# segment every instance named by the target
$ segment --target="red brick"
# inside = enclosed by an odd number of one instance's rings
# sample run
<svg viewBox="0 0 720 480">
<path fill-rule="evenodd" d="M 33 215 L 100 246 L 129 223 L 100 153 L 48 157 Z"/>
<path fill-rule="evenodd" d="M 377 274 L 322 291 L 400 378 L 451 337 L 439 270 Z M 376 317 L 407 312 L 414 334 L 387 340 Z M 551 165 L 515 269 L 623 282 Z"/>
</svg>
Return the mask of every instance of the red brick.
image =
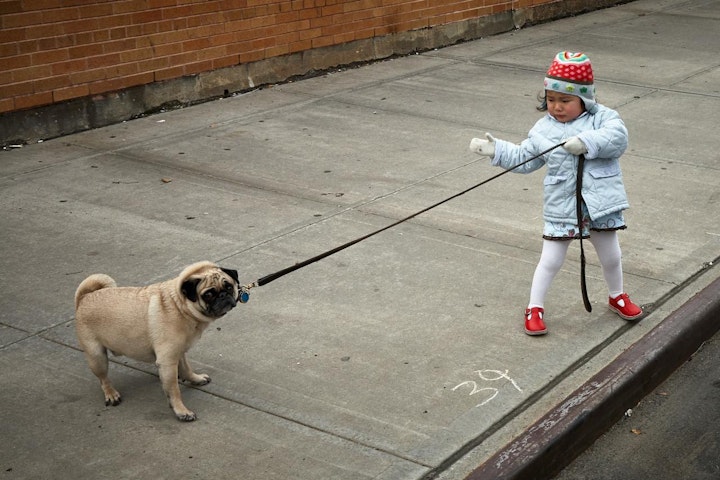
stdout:
<svg viewBox="0 0 720 480">
<path fill-rule="evenodd" d="M 261 60 L 265 58 L 264 52 L 262 49 L 256 50 L 252 50 L 248 48 L 243 50 L 243 52 L 239 54 L 239 63 L 249 63 Z"/>
<path fill-rule="evenodd" d="M 67 60 L 70 58 L 69 54 L 68 49 L 53 49 L 55 50 L 44 51 L 35 53 L 30 55 L 32 64 L 37 65 L 49 64 Z"/>
<path fill-rule="evenodd" d="M 164 69 L 169 67 L 169 60 L 164 57 L 159 58 L 153 58 L 146 60 L 138 62 L 138 72 L 152 72 L 158 70 Z"/>
<path fill-rule="evenodd" d="M 29 82 L 25 82 L 21 83 L 13 83 L 2 85 L 0 85 L 0 98 L 7 98 L 16 97 L 33 93 L 32 84 Z"/>
<path fill-rule="evenodd" d="M 52 65 L 52 75 L 56 75 L 69 74 L 76 72 L 85 70 L 88 66 L 88 61 L 84 58 L 80 58 L 58 63 Z"/>
<path fill-rule="evenodd" d="M 32 65 L 31 58 L 29 55 L 20 55 L 6 58 L 2 60 L 3 69 L 8 70 L 16 70 L 16 69 L 28 67 Z"/>
<path fill-rule="evenodd" d="M 108 29 L 120 27 L 124 27 L 132 24 L 132 14 L 124 14 L 120 15 L 116 14 L 109 16 L 102 17 L 98 17 L 91 19 L 86 20 L 89 21 L 94 21 L 97 29 Z"/>
<path fill-rule="evenodd" d="M 54 37 L 44 38 L 36 40 L 31 40 L 32 43 L 33 41 L 36 45 L 35 51 L 47 50 L 51 50 L 59 47 L 58 43 L 58 39 Z M 67 38 L 66 36 L 62 38 Z"/>
<path fill-rule="evenodd" d="M 236 65 L 239 63 L 239 59 L 238 55 L 229 55 L 219 58 L 213 59 L 212 64 L 212 69 L 217 69 Z"/>
<path fill-rule="evenodd" d="M 341 44 L 346 43 L 352 41 L 356 39 L 356 32 L 352 31 L 344 33 L 338 34 L 333 35 L 332 38 L 333 44 Z"/>
<path fill-rule="evenodd" d="M 308 50 L 312 47 L 312 41 L 308 39 L 309 40 L 300 40 L 296 42 L 293 42 L 289 45 L 290 53 L 295 53 L 303 51 Z"/>
<path fill-rule="evenodd" d="M 119 63 L 121 62 L 121 58 L 119 53 L 115 52 L 115 53 L 104 54 L 87 58 L 87 64 L 89 68 L 93 68 L 104 67 Z"/>
<path fill-rule="evenodd" d="M 330 35 L 329 37 L 320 37 L 312 39 L 312 47 L 315 48 L 319 48 L 332 45 L 333 43 L 333 39 Z"/>
<path fill-rule="evenodd" d="M 22 12 L 15 14 L 9 14 L 0 16 L 0 28 L 5 29 L 14 28 L 40 24 L 43 23 L 43 12 Z"/>
<path fill-rule="evenodd" d="M 37 93 L 37 92 L 48 91 L 52 91 L 59 88 L 63 88 L 72 85 L 69 75 L 62 75 L 60 76 L 56 76 L 44 78 L 39 79 L 32 81 L 33 91 Z"/>
<path fill-rule="evenodd" d="M 186 32 L 182 31 L 173 31 L 169 32 L 164 32 L 149 36 L 151 41 L 155 45 L 179 42 L 188 39 Z"/>
<path fill-rule="evenodd" d="M 88 96 L 90 92 L 88 85 L 80 85 L 57 89 L 52 92 L 54 102 L 59 102 L 70 99 Z"/>
<path fill-rule="evenodd" d="M 12 72 L 12 77 L 14 82 L 29 82 L 37 78 L 47 77 L 52 75 L 52 70 L 51 66 L 47 65 L 40 65 L 36 66 L 32 66 L 25 68 L 14 69 Z"/>
<path fill-rule="evenodd" d="M 120 90 L 134 86 L 152 83 L 154 78 L 152 73 L 144 73 L 116 79 L 109 79 L 93 83 L 89 85 L 90 94 L 93 95 L 107 93 L 114 91 Z"/>
<path fill-rule="evenodd" d="M 7 43 L 20 41 L 26 39 L 26 29 L 22 28 L 8 29 L 0 28 L 0 43 Z"/>
<path fill-rule="evenodd" d="M 341 4 L 336 4 L 334 5 L 333 5 L 322 7 L 321 11 L 322 16 L 330 18 L 334 15 L 337 15 L 343 13 L 343 5 Z"/>
<path fill-rule="evenodd" d="M 76 47 L 72 47 L 68 49 L 69 57 L 74 59 L 91 57 L 92 56 L 101 55 L 103 52 L 103 44 L 93 43 L 95 44 L 89 44 L 81 45 Z"/>
<path fill-rule="evenodd" d="M 94 43 L 99 43 L 94 41 L 94 32 L 81 32 L 75 34 L 64 37 L 65 38 L 69 38 L 73 40 L 70 43 L 69 47 L 74 47 L 81 46 Z"/>
<path fill-rule="evenodd" d="M 19 53 L 18 47 L 16 43 L 11 43 L 9 44 L 0 44 L 0 58 L 18 55 Z"/>
<path fill-rule="evenodd" d="M 70 8 L 63 8 L 48 10 L 42 12 L 42 23 L 55 23 L 59 22 L 76 20 L 80 18 L 80 10 L 76 7 L 72 7 Z"/>
<path fill-rule="evenodd" d="M 206 48 L 199 51 L 198 54 L 198 60 L 211 60 L 217 58 L 224 57 L 227 53 L 227 46 L 220 46 L 218 47 Z"/>
<path fill-rule="evenodd" d="M 112 15 L 113 9 L 112 2 L 107 2 L 105 3 L 97 3 L 83 6 L 79 8 L 79 13 L 82 18 L 87 18 Z"/>
<path fill-rule="evenodd" d="M 183 66 L 171 66 L 173 67 L 162 69 L 156 70 L 154 73 L 154 81 L 161 81 L 181 77 L 183 73 Z"/>
<path fill-rule="evenodd" d="M 266 47 L 265 54 L 265 58 L 277 57 L 291 53 L 290 47 L 291 46 L 287 43 L 276 46 L 267 48 Z"/>
<path fill-rule="evenodd" d="M 197 62 L 185 65 L 183 71 L 184 75 L 189 75 L 196 74 L 201 72 L 208 71 L 212 69 L 212 61 L 207 60 L 205 61 Z"/>
<path fill-rule="evenodd" d="M 55 25 L 61 28 L 61 33 L 66 35 L 81 32 L 85 32 L 97 30 L 100 28 L 98 24 L 98 19 L 94 18 L 89 19 L 80 19 L 75 21 L 56 24 L 49 24 L 51 25 Z"/>
<path fill-rule="evenodd" d="M 129 77 L 139 73 L 138 70 L 138 63 L 123 63 L 125 64 L 113 65 L 105 68 L 104 70 L 106 79 Z"/>
<path fill-rule="evenodd" d="M 15 106 L 14 99 L 10 98 L 0 98 L 0 113 L 14 111 L 12 110 L 16 110 Z"/>
<path fill-rule="evenodd" d="M 321 36 L 323 32 L 322 33 L 322 29 L 317 28 L 315 29 L 310 29 L 299 32 L 299 40 L 313 39 Z"/>
<path fill-rule="evenodd" d="M 215 46 L 222 45 L 226 45 L 231 43 L 235 41 L 235 37 L 234 33 L 220 33 L 209 37 L 210 45 Z"/>
<path fill-rule="evenodd" d="M 27 11 L 32 10 L 43 10 L 55 8 L 59 8 L 63 6 L 63 0 L 22 0 L 23 9 Z"/>
<path fill-rule="evenodd" d="M 199 60 L 199 52 L 192 51 L 194 52 L 187 52 L 176 55 L 169 57 L 170 65 L 181 66 L 179 65 L 184 65 L 196 62 Z"/>
<path fill-rule="evenodd" d="M 81 84 L 85 84 L 96 81 L 101 80 L 105 78 L 105 72 L 103 68 L 99 68 L 95 69 L 85 69 L 80 71 L 74 72 L 69 73 L 70 83 L 74 85 Z"/>
<path fill-rule="evenodd" d="M 138 62 L 144 60 L 151 59 L 153 56 L 153 50 L 149 47 L 144 48 L 134 49 L 125 51 L 120 53 L 120 61 L 125 62 Z"/>
<path fill-rule="evenodd" d="M 125 13 L 139 11 L 144 10 L 147 8 L 145 0 L 131 0 L 117 1 L 117 0 L 112 2 L 113 4 L 113 13 L 117 14 L 120 13 Z"/>
<path fill-rule="evenodd" d="M 23 10 L 21 4 L 22 2 L 18 0 L 12 0 L 10 1 L 0 1 L 0 15 L 12 14 L 21 12 Z"/>
<path fill-rule="evenodd" d="M 178 0 L 149 0 L 148 3 L 148 8 L 154 8 L 167 7 L 176 5 L 177 1 Z"/>
<path fill-rule="evenodd" d="M 107 54 L 108 53 L 121 52 L 129 50 L 134 49 L 136 45 L 136 40 L 132 38 L 128 39 L 124 37 L 123 39 L 106 42 L 102 43 L 102 52 Z"/>
<path fill-rule="evenodd" d="M 37 40 L 27 40 L 29 41 L 15 42 L 15 47 L 17 48 L 18 54 L 23 55 L 31 54 L 39 51 L 44 50 L 40 46 L 40 42 Z M 50 49 L 55 48 L 54 46 Z"/>
<path fill-rule="evenodd" d="M 18 110 L 27 109 L 35 107 L 49 104 L 53 103 L 53 99 L 52 92 L 41 92 L 43 93 L 32 94 L 21 96 L 15 97 L 14 100 L 15 108 Z"/>
<path fill-rule="evenodd" d="M 132 13 L 131 20 L 132 24 L 144 24 L 148 23 L 157 22 L 163 19 L 163 12 L 159 8 L 154 10 L 146 10 Z"/>
</svg>

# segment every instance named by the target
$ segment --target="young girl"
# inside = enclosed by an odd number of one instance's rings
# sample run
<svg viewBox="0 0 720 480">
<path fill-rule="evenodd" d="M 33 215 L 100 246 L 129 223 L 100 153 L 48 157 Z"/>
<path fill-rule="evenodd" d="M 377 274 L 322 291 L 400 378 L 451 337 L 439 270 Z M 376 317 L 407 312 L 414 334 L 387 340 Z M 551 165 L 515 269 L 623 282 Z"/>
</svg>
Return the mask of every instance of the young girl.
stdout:
<svg viewBox="0 0 720 480">
<path fill-rule="evenodd" d="M 544 301 L 552 281 L 564 263 L 570 240 L 576 238 L 589 238 L 597 252 L 609 293 L 609 307 L 624 319 L 631 320 L 639 319 L 643 312 L 624 292 L 621 253 L 616 230 L 626 228 L 622 211 L 629 207 L 620 169 L 619 158 L 627 148 L 627 129 L 617 112 L 595 102 L 594 78 L 590 61 L 584 53 L 559 52 L 554 58 L 544 81 L 545 97 L 540 109 L 548 112 L 531 129 L 526 140 L 519 145 L 498 139 L 486 132 L 486 139 L 473 138 L 470 144 L 471 151 L 490 157 L 493 165 L 509 169 L 559 143 L 564 145 L 518 168 L 514 172 L 529 173 L 547 165 L 544 183 L 544 238 L 541 256 L 533 277 L 529 303 L 525 313 L 525 332 L 529 335 L 544 335 L 547 331 L 544 321 Z M 584 155 L 586 160 L 582 177 L 582 226 L 577 226 L 576 186 L 579 155 Z"/>
</svg>

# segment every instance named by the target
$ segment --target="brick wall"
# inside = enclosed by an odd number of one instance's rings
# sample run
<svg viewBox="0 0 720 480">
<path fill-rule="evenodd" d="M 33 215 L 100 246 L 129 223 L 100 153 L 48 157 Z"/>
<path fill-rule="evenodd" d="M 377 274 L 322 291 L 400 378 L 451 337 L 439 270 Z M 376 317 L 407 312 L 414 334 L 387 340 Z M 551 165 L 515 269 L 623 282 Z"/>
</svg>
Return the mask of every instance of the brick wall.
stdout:
<svg viewBox="0 0 720 480">
<path fill-rule="evenodd" d="M 137 101 L 137 87 L 170 83 L 177 92 L 178 85 L 187 88 L 187 82 L 172 85 L 173 80 L 194 78 L 193 93 L 182 93 L 179 102 L 197 101 L 205 96 L 257 86 L 258 81 L 277 82 L 289 77 L 340 64 L 371 60 L 410 51 L 443 46 L 457 41 L 513 28 L 512 12 L 531 11 L 542 5 L 570 4 L 570 12 L 599 7 L 602 2 L 572 0 L 133 0 L 0 0 L 0 114 L 34 111 L 41 107 L 88 99 L 101 100 L 114 92 L 132 92 Z M 169 102 L 171 98 L 155 89 L 152 102 L 145 90 L 140 107 L 123 111 L 114 121 L 138 114 L 137 109 L 153 109 L 153 103 Z M 197 79 L 202 77 L 213 89 L 198 92 Z M 256 81 L 251 79 L 249 69 L 254 69 Z M 501 27 L 496 26 L 498 17 L 504 20 Z M 451 30 L 446 27 L 459 25 L 463 28 Z M 225 72 L 211 77 L 208 72 Z M 47 135 L 68 133 L 58 131 Z"/>
</svg>

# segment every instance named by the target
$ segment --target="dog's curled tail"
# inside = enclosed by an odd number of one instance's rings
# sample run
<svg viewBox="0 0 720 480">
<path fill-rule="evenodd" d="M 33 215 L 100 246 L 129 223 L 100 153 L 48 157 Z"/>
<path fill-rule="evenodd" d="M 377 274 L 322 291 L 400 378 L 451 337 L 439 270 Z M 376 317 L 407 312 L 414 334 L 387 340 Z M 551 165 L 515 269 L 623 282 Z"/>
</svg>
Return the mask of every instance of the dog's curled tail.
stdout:
<svg viewBox="0 0 720 480">
<path fill-rule="evenodd" d="M 104 288 L 112 288 L 117 286 L 116 282 L 109 276 L 104 274 L 93 274 L 81 282 L 76 291 L 75 296 L 75 309 L 77 310 L 82 299 L 85 295 Z"/>
</svg>

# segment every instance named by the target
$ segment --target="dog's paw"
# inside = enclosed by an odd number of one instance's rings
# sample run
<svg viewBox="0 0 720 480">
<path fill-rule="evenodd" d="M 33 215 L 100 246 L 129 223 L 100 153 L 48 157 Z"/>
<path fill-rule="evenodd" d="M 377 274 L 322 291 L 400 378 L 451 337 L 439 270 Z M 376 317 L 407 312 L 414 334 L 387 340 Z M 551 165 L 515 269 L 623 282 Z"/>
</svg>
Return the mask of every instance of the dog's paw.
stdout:
<svg viewBox="0 0 720 480">
<path fill-rule="evenodd" d="M 113 389 L 105 392 L 105 406 L 116 406 L 120 404 L 122 400 L 120 393 L 116 390 Z"/>
<path fill-rule="evenodd" d="M 206 385 L 211 382 L 211 378 L 209 375 L 205 374 L 197 374 L 191 379 L 189 379 L 190 383 L 195 386 L 201 386 Z"/>
<path fill-rule="evenodd" d="M 196 421 L 197 417 L 195 413 L 191 411 L 188 411 L 184 413 L 177 413 L 176 411 L 176 416 L 180 421 L 189 422 Z"/>
</svg>

